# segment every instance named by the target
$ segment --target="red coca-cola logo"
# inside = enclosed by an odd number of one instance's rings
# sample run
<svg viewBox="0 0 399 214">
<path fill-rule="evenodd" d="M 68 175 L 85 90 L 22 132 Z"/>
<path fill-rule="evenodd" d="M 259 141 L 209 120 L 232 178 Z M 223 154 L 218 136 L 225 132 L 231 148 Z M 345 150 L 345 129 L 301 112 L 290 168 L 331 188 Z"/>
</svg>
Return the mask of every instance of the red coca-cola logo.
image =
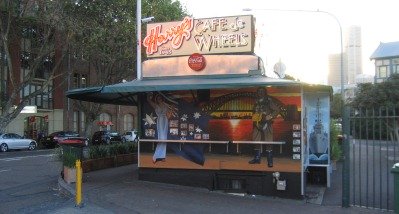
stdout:
<svg viewBox="0 0 399 214">
<path fill-rule="evenodd" d="M 197 53 L 193 53 L 188 59 L 188 64 L 191 69 L 195 71 L 200 71 L 204 69 L 206 65 L 205 57 L 202 55 Z"/>
</svg>

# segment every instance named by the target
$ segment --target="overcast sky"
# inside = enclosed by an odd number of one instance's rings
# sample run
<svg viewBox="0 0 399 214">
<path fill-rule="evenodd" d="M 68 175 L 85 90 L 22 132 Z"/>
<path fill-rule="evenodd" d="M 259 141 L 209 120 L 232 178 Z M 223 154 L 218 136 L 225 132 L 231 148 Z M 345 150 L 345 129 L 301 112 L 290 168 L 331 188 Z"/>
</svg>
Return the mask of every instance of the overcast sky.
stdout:
<svg viewBox="0 0 399 214">
<path fill-rule="evenodd" d="M 326 11 L 336 16 L 341 24 L 344 37 L 348 27 L 352 25 L 360 25 L 362 32 L 363 73 L 374 74 L 374 63 L 368 59 L 372 53 L 378 46 L 380 42 L 388 42 L 399 41 L 399 28 L 396 23 L 399 18 L 399 0 L 364 1 L 356 0 L 277 0 L 273 1 L 255 0 L 179 0 L 195 18 L 201 18 L 248 14 L 252 14 L 256 17 L 258 30 L 260 39 L 257 44 L 255 51 L 267 64 L 266 69 L 271 76 L 274 64 L 281 60 L 287 67 L 286 73 L 310 83 L 326 83 L 328 72 L 328 54 L 340 53 L 340 43 L 339 26 L 333 17 L 322 13 L 290 12 L 283 12 L 263 10 L 261 9 L 302 10 L 317 10 Z M 253 8 L 254 10 L 250 12 L 243 11 L 244 8 Z"/>
</svg>

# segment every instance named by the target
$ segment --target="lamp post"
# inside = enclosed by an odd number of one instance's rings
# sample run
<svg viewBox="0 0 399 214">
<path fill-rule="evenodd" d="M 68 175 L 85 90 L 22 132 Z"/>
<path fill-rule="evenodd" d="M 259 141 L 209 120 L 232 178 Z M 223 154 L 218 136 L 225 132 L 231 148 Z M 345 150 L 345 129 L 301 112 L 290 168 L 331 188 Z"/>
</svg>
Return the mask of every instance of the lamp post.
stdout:
<svg viewBox="0 0 399 214">
<path fill-rule="evenodd" d="M 243 11 L 252 11 L 257 10 L 266 11 L 289 12 L 293 12 L 316 13 L 321 13 L 326 14 L 332 17 L 337 23 L 339 27 L 340 39 L 340 73 L 341 77 L 340 80 L 341 100 L 342 98 L 341 107 L 341 115 L 344 115 L 344 102 L 345 98 L 344 91 L 344 86 L 345 80 L 343 64 L 343 44 L 342 27 L 340 22 L 338 18 L 333 14 L 329 12 L 320 10 L 301 10 L 279 9 L 258 9 L 244 8 Z M 349 159 L 344 161 L 342 181 L 343 181 L 342 200 L 342 207 L 349 207 L 349 178 L 350 180 L 349 173 Z M 347 129 L 349 124 L 343 122 L 344 138 L 344 144 L 343 148 L 344 152 L 344 158 L 349 158 L 349 145 L 347 140 L 346 133 L 348 133 Z"/>
<path fill-rule="evenodd" d="M 264 11 L 268 11 L 287 12 L 296 12 L 315 13 L 323 13 L 328 15 L 334 18 L 334 19 L 337 23 L 339 27 L 340 39 L 340 61 L 341 59 L 340 66 L 340 73 L 341 77 L 340 86 L 342 98 L 344 101 L 344 92 L 343 94 L 344 88 L 344 78 L 343 59 L 343 44 L 342 27 L 340 22 L 338 18 L 333 14 L 329 12 L 320 10 L 303 10 L 275 9 L 260 9 L 244 8 L 243 11 L 248 11 L 246 12 L 259 10 Z"/>
<path fill-rule="evenodd" d="M 144 23 L 148 23 L 154 21 L 155 19 L 153 16 L 144 18 L 142 18 L 141 11 L 141 0 L 137 0 L 136 17 L 136 34 L 137 32 L 136 39 L 137 47 L 136 51 L 137 58 L 136 56 L 137 62 L 137 67 L 136 65 L 137 74 L 137 78 L 138 80 L 142 80 L 142 69 L 141 60 L 142 62 L 141 55 L 141 24 Z"/>
<path fill-rule="evenodd" d="M 141 18 L 141 0 L 137 0 L 136 17 L 136 43 L 137 47 L 136 52 L 136 58 L 137 62 L 136 68 L 137 76 L 137 80 L 141 80 L 142 78 L 141 59 Z"/>
</svg>

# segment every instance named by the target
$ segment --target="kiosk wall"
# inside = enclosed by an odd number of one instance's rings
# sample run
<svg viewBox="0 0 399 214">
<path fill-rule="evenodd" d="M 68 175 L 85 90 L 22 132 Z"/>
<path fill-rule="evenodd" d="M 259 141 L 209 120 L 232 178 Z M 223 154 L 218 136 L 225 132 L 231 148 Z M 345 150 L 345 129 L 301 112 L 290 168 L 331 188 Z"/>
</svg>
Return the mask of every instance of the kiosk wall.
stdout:
<svg viewBox="0 0 399 214">
<path fill-rule="evenodd" d="M 251 194 L 272 195 L 280 195 L 286 197 L 301 197 L 301 128 L 301 86 L 263 86 L 243 88 L 199 90 L 193 91 L 149 92 L 142 95 L 142 128 L 143 135 L 140 141 L 139 179 L 206 187 L 210 189 L 218 189 L 247 192 Z M 249 163 L 260 152 L 260 163 Z"/>
</svg>

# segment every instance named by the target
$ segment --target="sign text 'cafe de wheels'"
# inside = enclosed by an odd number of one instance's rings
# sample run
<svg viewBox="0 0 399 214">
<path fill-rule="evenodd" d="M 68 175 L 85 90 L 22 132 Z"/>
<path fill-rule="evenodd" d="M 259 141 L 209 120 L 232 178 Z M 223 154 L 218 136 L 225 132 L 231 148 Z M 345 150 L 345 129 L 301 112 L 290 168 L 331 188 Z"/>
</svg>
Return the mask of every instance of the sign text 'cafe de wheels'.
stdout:
<svg viewBox="0 0 399 214">
<path fill-rule="evenodd" d="M 305 193 L 307 181 L 312 180 L 312 171 L 316 171 L 322 183 L 330 186 L 329 115 L 331 86 L 311 85 L 302 82 L 266 77 L 261 59 L 254 54 L 254 21 L 251 15 L 203 19 L 184 18 L 181 22 L 153 23 L 147 25 L 147 35 L 143 41 L 148 59 L 142 63 L 143 71 L 143 79 L 101 87 L 88 89 L 79 89 L 68 91 L 68 97 L 87 101 L 137 106 L 138 110 L 140 136 L 138 157 L 139 179 L 150 181 L 205 187 L 211 190 L 219 190 L 294 198 L 301 198 Z"/>
</svg>

